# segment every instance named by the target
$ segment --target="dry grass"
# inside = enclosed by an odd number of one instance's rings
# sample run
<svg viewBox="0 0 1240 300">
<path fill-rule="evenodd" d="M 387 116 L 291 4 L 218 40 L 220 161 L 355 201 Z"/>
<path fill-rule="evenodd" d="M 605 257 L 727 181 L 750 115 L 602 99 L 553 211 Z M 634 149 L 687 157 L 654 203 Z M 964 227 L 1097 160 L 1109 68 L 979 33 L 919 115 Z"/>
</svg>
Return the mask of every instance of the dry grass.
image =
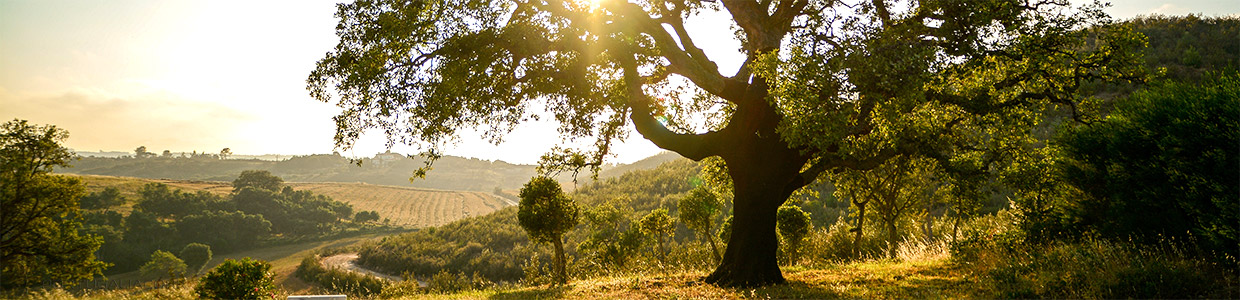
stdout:
<svg viewBox="0 0 1240 300">
<path fill-rule="evenodd" d="M 442 295 L 416 295 L 409 298 L 450 299 L 549 299 L 553 298 L 576 299 L 735 299 L 748 298 L 771 299 L 829 299 L 888 298 L 915 299 L 938 298 L 969 298 L 977 294 L 976 285 L 965 280 L 961 270 L 944 259 L 911 261 L 879 260 L 822 267 L 813 269 L 785 268 L 784 274 L 788 284 L 749 289 L 722 288 L 704 283 L 699 279 L 706 274 L 702 272 L 691 272 L 672 274 L 642 274 L 579 280 L 564 286 L 540 286 L 501 290 L 476 291 Z"/>
</svg>

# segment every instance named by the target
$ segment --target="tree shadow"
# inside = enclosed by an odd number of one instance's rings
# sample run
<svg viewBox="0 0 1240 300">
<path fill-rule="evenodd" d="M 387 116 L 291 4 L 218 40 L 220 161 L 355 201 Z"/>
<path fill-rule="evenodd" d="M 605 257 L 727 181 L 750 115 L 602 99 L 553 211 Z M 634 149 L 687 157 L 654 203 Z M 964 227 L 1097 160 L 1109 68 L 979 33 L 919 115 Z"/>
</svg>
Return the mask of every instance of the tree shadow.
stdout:
<svg viewBox="0 0 1240 300">
<path fill-rule="evenodd" d="M 814 283 L 797 280 L 789 280 L 785 283 L 754 288 L 726 288 L 736 295 L 745 298 L 776 299 L 834 299 L 845 298 L 845 296 L 829 287 Z"/>
</svg>

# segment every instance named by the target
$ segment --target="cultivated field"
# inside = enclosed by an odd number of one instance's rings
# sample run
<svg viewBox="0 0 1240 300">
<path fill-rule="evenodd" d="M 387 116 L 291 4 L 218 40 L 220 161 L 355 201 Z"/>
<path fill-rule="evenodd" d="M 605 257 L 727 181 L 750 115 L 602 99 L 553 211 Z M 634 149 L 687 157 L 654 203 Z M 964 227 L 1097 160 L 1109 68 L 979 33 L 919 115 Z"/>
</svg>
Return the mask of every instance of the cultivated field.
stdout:
<svg viewBox="0 0 1240 300">
<path fill-rule="evenodd" d="M 422 227 L 442 225 L 465 217 L 483 215 L 507 206 L 515 204 L 487 193 L 467 191 L 450 191 L 353 183 L 292 182 L 287 184 L 297 190 L 308 190 L 353 205 L 355 211 L 372 210 L 378 212 L 381 218 L 387 218 L 395 225 Z M 230 182 L 153 179 L 91 175 L 73 175 L 83 179 L 87 187 L 87 192 L 96 192 L 108 187 L 117 187 L 129 201 L 121 208 L 115 210 L 127 213 L 138 198 L 138 190 L 145 184 L 155 182 L 166 184 L 171 187 L 191 192 L 206 191 L 225 196 L 233 190 Z"/>
<path fill-rule="evenodd" d="M 452 191 L 375 185 L 360 183 L 288 183 L 296 190 L 306 190 L 352 204 L 355 211 L 370 210 L 379 212 L 381 218 L 388 218 L 393 224 L 420 227 L 443 225 L 465 217 L 484 215 L 509 205 L 506 201 L 487 193 L 467 191 Z"/>
</svg>

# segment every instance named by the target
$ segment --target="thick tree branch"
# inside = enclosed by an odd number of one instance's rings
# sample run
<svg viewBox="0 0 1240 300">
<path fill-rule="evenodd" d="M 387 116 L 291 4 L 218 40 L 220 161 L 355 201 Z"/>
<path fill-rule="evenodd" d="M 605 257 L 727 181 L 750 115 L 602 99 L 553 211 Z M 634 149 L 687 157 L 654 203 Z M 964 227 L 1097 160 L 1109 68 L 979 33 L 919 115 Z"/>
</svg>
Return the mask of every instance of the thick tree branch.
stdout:
<svg viewBox="0 0 1240 300">
<path fill-rule="evenodd" d="M 700 60 L 694 57 L 688 52 L 680 48 L 679 44 L 662 26 L 662 21 L 651 18 L 649 14 L 638 5 L 630 3 L 617 3 L 620 1 L 609 1 L 605 4 L 608 9 L 617 13 L 620 21 L 632 28 L 653 38 L 662 56 L 670 62 L 668 69 L 687 78 L 695 84 L 708 92 L 722 97 L 724 88 L 724 77 L 718 73 L 718 68 L 703 55 Z"/>
<path fill-rule="evenodd" d="M 715 141 L 719 139 L 719 133 L 714 131 L 701 134 L 683 134 L 672 132 L 656 119 L 651 108 L 651 100 L 641 88 L 645 82 L 638 72 L 635 61 L 631 54 L 621 54 L 617 59 L 623 68 L 625 84 L 628 92 L 628 103 L 631 109 L 630 118 L 638 132 L 644 137 L 661 148 L 676 152 L 685 157 L 696 161 L 719 154 Z"/>
</svg>

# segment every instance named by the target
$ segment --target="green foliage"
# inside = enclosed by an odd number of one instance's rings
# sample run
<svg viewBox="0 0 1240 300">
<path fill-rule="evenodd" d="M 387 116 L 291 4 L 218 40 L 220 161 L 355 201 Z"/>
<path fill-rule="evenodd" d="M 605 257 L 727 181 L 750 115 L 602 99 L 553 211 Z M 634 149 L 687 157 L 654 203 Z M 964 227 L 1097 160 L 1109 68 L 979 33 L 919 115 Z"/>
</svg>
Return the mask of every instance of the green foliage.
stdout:
<svg viewBox="0 0 1240 300">
<path fill-rule="evenodd" d="M 166 251 L 158 250 L 151 254 L 149 261 L 140 268 L 141 273 L 144 277 L 151 278 L 159 278 L 165 276 L 170 279 L 184 276 L 187 270 L 187 266 L 185 262 L 171 253 Z"/>
<path fill-rule="evenodd" d="M 583 213 L 589 227 L 589 235 L 577 247 L 578 252 L 586 255 L 585 260 L 596 264 L 604 269 L 617 269 L 624 268 L 637 254 L 645 237 L 641 233 L 640 229 L 636 228 L 637 222 L 631 222 L 627 228 L 624 224 L 631 211 L 620 198 L 595 206 Z"/>
<path fill-rule="evenodd" d="M 261 215 L 271 222 L 271 229 L 278 233 L 302 235 L 329 231 L 343 219 L 351 217 L 353 208 L 350 204 L 336 201 L 327 196 L 314 194 L 309 191 L 294 191 L 290 187 L 274 190 L 269 190 L 246 186 L 232 195 L 233 201 L 238 209 L 248 214 Z"/>
<path fill-rule="evenodd" d="M 868 208 L 871 213 L 857 218 L 878 222 L 882 229 L 888 234 L 889 257 L 895 257 L 900 237 L 899 223 L 906 220 L 923 216 L 934 204 L 936 194 L 941 193 L 947 183 L 942 181 L 938 177 L 942 172 L 937 163 L 932 160 L 909 157 L 897 157 L 871 170 L 861 171 L 853 170 L 840 173 L 836 177 L 837 194 L 852 199 L 853 208 L 860 213 L 863 207 Z M 859 226 L 859 230 L 864 230 L 864 226 Z"/>
<path fill-rule="evenodd" d="M 710 246 L 717 261 L 721 257 L 714 239 L 714 227 L 716 215 L 719 211 L 722 205 L 717 197 L 714 193 L 704 186 L 699 186 L 691 191 L 687 196 L 680 199 L 678 206 L 678 213 L 680 220 L 698 236 L 706 241 Z"/>
<path fill-rule="evenodd" d="M 953 260 L 969 272 L 979 275 L 980 283 L 987 292 L 979 296 L 983 298 L 1084 298 L 1105 299 L 1138 298 L 1233 298 L 1240 295 L 1240 288 L 1236 284 L 1238 278 L 1232 265 L 1194 257 L 1177 242 L 1166 241 L 1150 245 L 1113 241 L 1089 239 L 1073 242 L 1054 242 L 1041 245 L 1024 245 L 1017 231 L 1002 231 L 996 235 L 983 229 L 971 232 L 952 246 Z"/>
<path fill-rule="evenodd" d="M 194 274 L 196 274 L 202 270 L 211 259 L 213 254 L 209 245 L 198 243 L 191 243 L 182 248 L 178 256 L 183 259 L 188 268 L 187 270 Z"/>
<path fill-rule="evenodd" d="M 192 193 L 172 189 L 164 183 L 148 183 L 139 190 L 141 200 L 134 205 L 135 209 L 154 214 L 159 217 L 180 218 L 210 210 L 229 210 L 230 203 L 225 202 L 220 196 L 204 191 Z"/>
<path fill-rule="evenodd" d="M 791 263 L 795 263 L 799 258 L 800 249 L 804 240 L 812 229 L 809 214 L 805 212 L 798 206 L 781 206 L 777 212 L 777 229 L 784 241 L 787 262 Z"/>
<path fill-rule="evenodd" d="M 434 274 L 442 270 L 471 274 L 476 273 L 490 280 L 515 282 L 523 277 L 521 265 L 538 251 L 530 245 L 529 237 L 517 223 L 517 207 L 508 207 L 484 216 L 464 219 L 442 226 L 385 238 L 380 242 L 363 247 L 359 251 L 358 265 L 389 274 Z"/>
<path fill-rule="evenodd" d="M 1206 249 L 1238 256 L 1236 245 L 1240 244 L 1240 202 L 1236 201 L 1240 188 L 1240 150 L 1234 145 L 1240 139 L 1240 75 L 1232 74 L 1214 76 L 1197 83 L 1161 83 L 1116 104 L 1116 111 L 1097 125 L 1074 128 L 1058 139 L 1064 150 L 1061 171 L 1067 183 L 1084 193 L 1078 198 L 1069 199 L 1075 224 L 1086 230 L 1096 231 L 1104 237 L 1121 239 L 1132 238 L 1149 244 L 1169 237 L 1179 240 L 1197 239 Z"/>
<path fill-rule="evenodd" d="M 668 210 L 664 208 L 660 208 L 652 211 L 640 219 L 639 224 L 641 231 L 647 236 L 651 237 L 656 241 L 657 249 L 660 259 L 666 263 L 667 250 L 665 246 L 668 240 L 673 238 L 676 220 L 668 215 Z"/>
<path fill-rule="evenodd" d="M 106 187 L 103 191 L 97 192 L 93 192 L 81 198 L 80 202 L 82 209 L 105 209 L 126 203 L 126 199 L 121 195 L 119 190 L 115 187 Z"/>
<path fill-rule="evenodd" d="M 195 289 L 196 295 L 201 298 L 214 299 L 259 299 L 273 297 L 275 289 L 274 282 L 274 274 L 270 272 L 271 264 L 265 261 L 251 259 L 247 257 L 240 260 L 227 259 L 220 265 L 213 269 L 201 279 Z"/>
<path fill-rule="evenodd" d="M 534 177 L 520 191 L 519 196 L 521 200 L 518 213 L 518 219 L 521 225 L 530 235 L 533 240 L 540 242 L 552 242 L 560 238 L 565 232 L 578 224 L 579 211 L 574 202 L 563 193 L 558 182 L 546 177 Z"/>
<path fill-rule="evenodd" d="M 1125 22 L 1146 36 L 1149 42 L 1144 57 L 1147 69 L 1165 68 L 1165 79 L 1173 81 L 1194 82 L 1210 77 L 1210 72 L 1223 72 L 1240 70 L 1240 46 L 1235 43 L 1235 38 L 1240 32 L 1240 19 L 1233 16 L 1209 17 L 1198 15 L 1176 16 L 1150 15 L 1135 18 Z"/>
<path fill-rule="evenodd" d="M 429 292 L 436 293 L 453 293 L 463 291 L 484 289 L 492 284 L 479 276 L 475 273 L 472 277 L 462 273 L 454 273 L 443 270 L 441 271 L 432 275 L 427 282 L 426 288 Z"/>
<path fill-rule="evenodd" d="M 3 216 L 0 220 L 0 230 L 3 234 L 0 245 L 0 290 L 50 283 L 72 285 L 102 272 L 109 265 L 96 259 L 94 253 L 104 241 L 100 237 L 78 233 L 82 228 L 79 199 L 86 193 L 81 181 L 75 178 L 50 174 L 53 167 L 64 166 L 75 156 L 61 144 L 68 136 L 67 132 L 52 125 L 38 126 L 23 120 L 13 120 L 0 125 L 0 205 L 3 209 Z"/>
<path fill-rule="evenodd" d="M 294 273 L 296 277 L 324 288 L 334 293 L 343 293 L 357 297 L 367 297 L 380 293 L 389 285 L 388 281 L 367 275 L 337 268 L 326 268 L 319 261 L 317 255 L 304 258 Z"/>
<path fill-rule="evenodd" d="M 555 251 L 556 279 L 561 285 L 567 281 L 566 266 L 562 236 L 569 230 L 579 223 L 579 209 L 574 201 L 564 195 L 558 182 L 546 177 L 535 177 L 520 190 L 519 195 L 521 199 L 518 212 L 518 221 L 534 241 L 552 244 Z"/>
<path fill-rule="evenodd" d="M 358 211 L 354 216 L 354 222 L 360 223 L 377 222 L 380 218 L 379 214 L 375 211 Z"/>
<path fill-rule="evenodd" d="M 234 188 L 234 192 L 238 192 L 247 187 L 276 192 L 280 190 L 283 185 L 283 179 L 277 176 L 272 175 L 268 170 L 245 170 L 232 182 Z"/>
<path fill-rule="evenodd" d="M 223 252 L 234 251 L 253 246 L 258 239 L 265 236 L 271 232 L 271 223 L 261 215 L 253 215 L 237 211 L 229 212 L 215 211 L 186 217 L 175 223 L 177 230 L 183 239 L 202 242 L 211 245 Z"/>
<path fill-rule="evenodd" d="M 725 241 L 729 240 L 731 236 L 733 215 L 728 215 L 721 224 L 718 233 L 719 238 Z"/>
</svg>

